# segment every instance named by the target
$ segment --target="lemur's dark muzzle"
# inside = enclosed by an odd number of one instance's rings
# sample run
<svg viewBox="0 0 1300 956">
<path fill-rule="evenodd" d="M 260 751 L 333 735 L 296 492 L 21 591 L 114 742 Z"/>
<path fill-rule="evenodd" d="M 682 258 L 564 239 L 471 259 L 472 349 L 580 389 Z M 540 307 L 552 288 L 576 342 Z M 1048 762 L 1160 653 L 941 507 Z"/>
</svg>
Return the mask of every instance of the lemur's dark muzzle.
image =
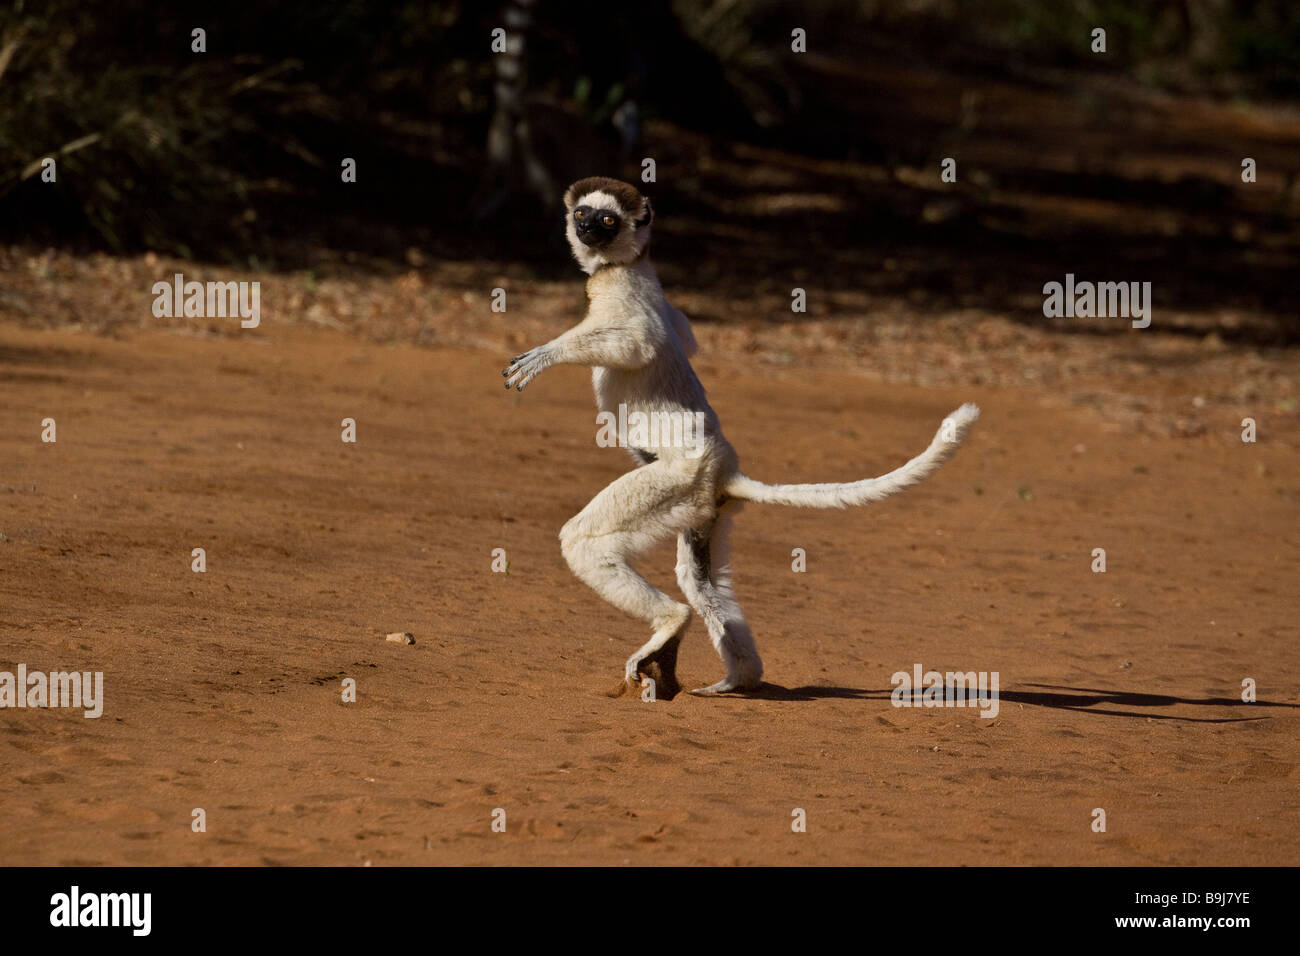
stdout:
<svg viewBox="0 0 1300 956">
<path fill-rule="evenodd" d="M 618 229 L 617 223 L 611 227 L 606 227 L 602 221 L 603 215 L 600 211 L 585 207 L 579 207 L 584 214 L 582 219 L 575 218 L 575 229 L 579 240 L 589 247 L 602 245 L 612 240 L 617 233 Z"/>
</svg>

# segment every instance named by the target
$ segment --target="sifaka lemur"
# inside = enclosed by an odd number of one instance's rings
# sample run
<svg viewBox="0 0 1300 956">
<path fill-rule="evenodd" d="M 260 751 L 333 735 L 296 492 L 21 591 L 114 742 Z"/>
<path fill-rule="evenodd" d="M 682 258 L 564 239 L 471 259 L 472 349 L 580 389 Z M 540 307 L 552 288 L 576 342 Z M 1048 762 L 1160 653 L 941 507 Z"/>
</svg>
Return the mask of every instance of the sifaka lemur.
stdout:
<svg viewBox="0 0 1300 956">
<path fill-rule="evenodd" d="M 560 530 L 562 552 L 573 573 L 614 606 L 651 624 L 654 634 L 626 662 L 623 688 L 637 687 L 646 676 L 657 681 L 657 693 L 671 697 L 678 689 L 675 672 L 678 646 L 694 610 L 701 616 L 727 671 L 723 680 L 691 692 L 702 696 L 759 689 L 763 670 L 755 642 L 732 590 L 727 539 L 732 520 L 744 501 L 822 508 L 862 505 L 902 491 L 922 480 L 954 452 L 980 413 L 975 404 L 964 404 L 945 419 L 926 451 L 881 477 L 845 483 L 768 485 L 745 476 L 690 363 L 697 346 L 687 317 L 667 302 L 648 253 L 653 213 L 650 201 L 629 184 L 602 176 L 576 181 L 564 194 L 566 234 L 577 262 L 587 274 L 588 313 L 580 323 L 553 340 L 514 358 L 503 372 L 506 387 L 522 391 L 539 373 L 556 364 L 591 366 L 597 405 L 602 412 L 690 418 L 704 426 L 688 449 L 667 427 L 628 445 L 640 465 L 605 488 Z M 670 537 L 677 537 L 677 580 L 689 604 L 678 602 L 646 581 L 628 562 Z"/>
</svg>

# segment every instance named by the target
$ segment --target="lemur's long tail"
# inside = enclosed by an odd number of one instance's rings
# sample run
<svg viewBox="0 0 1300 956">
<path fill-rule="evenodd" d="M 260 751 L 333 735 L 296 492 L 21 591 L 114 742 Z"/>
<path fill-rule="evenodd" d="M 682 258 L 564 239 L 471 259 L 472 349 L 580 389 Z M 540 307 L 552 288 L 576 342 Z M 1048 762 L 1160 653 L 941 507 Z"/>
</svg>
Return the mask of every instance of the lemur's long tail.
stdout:
<svg viewBox="0 0 1300 956">
<path fill-rule="evenodd" d="M 757 481 L 737 472 L 723 489 L 726 494 L 745 501 L 817 508 L 859 506 L 898 493 L 920 482 L 951 456 L 966 436 L 980 412 L 976 405 L 967 402 L 946 418 L 927 449 L 897 469 L 881 476 L 847 483 L 795 484 L 770 485 Z"/>
</svg>

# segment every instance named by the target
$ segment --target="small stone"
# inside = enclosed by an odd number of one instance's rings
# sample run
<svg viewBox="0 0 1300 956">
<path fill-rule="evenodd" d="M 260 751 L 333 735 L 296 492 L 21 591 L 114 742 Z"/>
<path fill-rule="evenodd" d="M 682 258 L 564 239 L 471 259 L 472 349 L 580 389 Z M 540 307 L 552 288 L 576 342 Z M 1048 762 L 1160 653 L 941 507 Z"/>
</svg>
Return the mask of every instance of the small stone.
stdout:
<svg viewBox="0 0 1300 956">
<path fill-rule="evenodd" d="M 414 645 L 415 641 L 414 637 L 411 633 L 401 632 L 394 632 L 386 635 L 385 640 L 388 642 L 410 645 Z"/>
</svg>

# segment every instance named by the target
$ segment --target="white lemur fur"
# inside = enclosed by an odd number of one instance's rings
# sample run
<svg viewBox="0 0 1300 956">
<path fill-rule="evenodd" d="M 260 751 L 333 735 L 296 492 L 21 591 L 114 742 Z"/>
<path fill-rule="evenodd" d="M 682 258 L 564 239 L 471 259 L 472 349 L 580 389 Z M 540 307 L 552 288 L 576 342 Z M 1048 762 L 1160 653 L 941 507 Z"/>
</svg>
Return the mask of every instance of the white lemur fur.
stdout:
<svg viewBox="0 0 1300 956">
<path fill-rule="evenodd" d="M 701 616 L 727 671 L 724 679 L 691 693 L 706 695 L 758 689 L 763 671 L 759 653 L 731 586 L 727 540 L 730 524 L 743 501 L 826 508 L 868 504 L 920 482 L 953 453 L 980 412 L 974 404 L 964 404 L 947 418 L 924 453 L 883 476 L 848 483 L 769 485 L 744 476 L 689 361 L 697 346 L 686 316 L 667 302 L 648 254 L 653 211 L 649 200 L 630 184 L 598 176 L 574 183 L 565 193 L 566 235 L 576 260 L 587 274 L 588 311 L 580 323 L 558 337 L 513 359 L 504 372 L 506 388 L 524 389 L 543 370 L 558 363 L 590 366 L 599 410 L 616 413 L 622 402 L 630 412 L 703 413 L 704 433 L 689 450 L 664 442 L 631 451 L 642 464 L 608 486 L 560 530 L 561 551 L 573 572 L 611 604 L 652 624 L 652 637 L 625 662 L 624 686 L 638 686 L 643 675 L 655 677 L 660 695 L 676 694 L 676 649 L 694 610 Z M 677 580 L 689 604 L 680 603 L 647 582 L 628 562 L 670 537 L 677 536 Z"/>
</svg>

